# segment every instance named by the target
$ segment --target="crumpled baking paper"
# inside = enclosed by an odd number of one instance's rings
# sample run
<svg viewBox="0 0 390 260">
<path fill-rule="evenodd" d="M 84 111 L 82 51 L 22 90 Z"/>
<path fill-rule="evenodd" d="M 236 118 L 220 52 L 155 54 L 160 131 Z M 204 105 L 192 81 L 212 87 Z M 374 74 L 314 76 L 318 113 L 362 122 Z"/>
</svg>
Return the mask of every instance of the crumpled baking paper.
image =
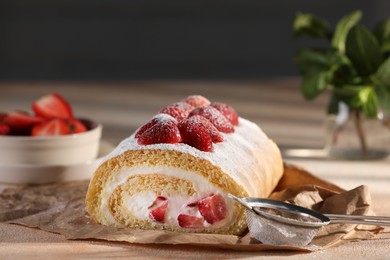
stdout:
<svg viewBox="0 0 390 260">
<path fill-rule="evenodd" d="M 58 183 L 43 185 L 29 185 L 9 187 L 0 192 L 0 222 L 4 222 L 23 225 L 61 234 L 68 239 L 96 239 L 110 241 L 118 241 L 145 244 L 181 244 L 201 246 L 209 248 L 222 248 L 247 251 L 280 250 L 312 251 L 338 245 L 352 241 L 357 241 L 371 238 L 380 231 L 381 227 L 350 224 L 331 224 L 320 229 L 313 241 L 307 247 L 278 246 L 262 244 L 253 238 L 246 232 L 240 236 L 211 234 L 199 234 L 181 233 L 157 230 L 140 230 L 103 226 L 90 219 L 86 211 L 84 201 L 88 186 L 88 181 Z M 318 178 L 306 171 L 293 165 L 285 164 L 285 172 L 281 180 L 269 198 L 289 202 L 325 213 L 368 215 L 374 215 L 370 208 L 371 199 L 367 187 L 361 186 L 349 191 L 345 191 L 333 184 Z"/>
</svg>

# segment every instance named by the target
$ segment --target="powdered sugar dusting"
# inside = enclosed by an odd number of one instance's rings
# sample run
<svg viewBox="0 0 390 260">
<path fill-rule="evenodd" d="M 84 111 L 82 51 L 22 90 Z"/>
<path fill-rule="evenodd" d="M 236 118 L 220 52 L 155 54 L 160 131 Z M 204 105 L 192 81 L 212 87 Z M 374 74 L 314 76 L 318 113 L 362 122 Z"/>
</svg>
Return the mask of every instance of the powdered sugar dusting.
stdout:
<svg viewBox="0 0 390 260">
<path fill-rule="evenodd" d="M 152 118 L 149 122 L 137 129 L 137 130 L 135 133 L 135 137 L 137 138 L 141 136 L 144 132 L 156 124 L 160 122 L 172 121 L 173 122 L 176 124 L 177 124 L 177 120 L 173 117 L 171 115 L 165 114 L 158 114 Z"/>
<path fill-rule="evenodd" d="M 160 113 L 156 115 L 152 118 L 154 119 L 158 120 L 156 121 L 159 122 L 174 121 L 177 125 L 177 120 L 175 118 L 168 114 L 166 114 Z"/>
<path fill-rule="evenodd" d="M 269 144 L 272 142 L 257 125 L 243 118 L 239 118 L 239 123 L 235 128 L 235 132 L 228 134 L 221 133 L 224 138 L 223 142 L 214 144 L 214 148 L 213 152 L 203 152 L 195 148 L 183 143 L 169 144 L 162 144 L 140 145 L 138 144 L 134 134 L 122 141 L 105 159 L 107 160 L 123 153 L 128 150 L 158 149 L 165 150 L 173 150 L 192 155 L 196 157 L 210 161 L 214 165 L 221 168 L 227 174 L 235 180 L 239 184 L 243 186 L 250 196 L 256 196 L 261 197 L 269 191 L 262 191 L 255 185 L 258 183 L 267 183 L 273 180 L 263 179 L 258 178 L 266 178 L 266 174 L 261 175 L 257 174 L 252 174 L 250 170 L 261 168 L 261 171 L 268 172 L 270 171 L 269 167 L 274 167 L 280 158 L 275 158 L 274 144 Z M 169 115 L 162 115 L 163 117 Z"/>
<path fill-rule="evenodd" d="M 234 130 L 233 126 L 230 122 L 220 111 L 213 107 L 209 106 L 201 106 L 191 111 L 190 116 L 196 115 L 200 115 L 204 117 L 210 121 L 219 131 L 226 133 L 230 133 L 234 132 Z"/>
<path fill-rule="evenodd" d="M 174 104 L 170 105 L 170 106 L 176 107 L 182 110 L 188 111 L 189 112 L 195 108 L 190 104 L 182 101 L 180 102 L 172 103 Z"/>
<path fill-rule="evenodd" d="M 204 117 L 199 115 L 194 115 L 185 120 L 184 123 L 194 126 L 199 125 L 203 126 L 207 131 L 211 138 L 214 143 L 222 142 L 224 140 L 223 137 L 222 133 L 218 131 L 218 129 L 208 120 Z"/>
<path fill-rule="evenodd" d="M 185 106 L 178 104 L 180 103 L 176 103 L 177 105 L 174 104 L 170 106 L 164 108 L 159 111 L 159 113 L 167 114 L 170 115 L 175 118 L 179 121 L 181 121 L 188 117 L 189 112 L 192 108 L 193 107 L 183 102 L 182 103 L 187 105 L 189 107 L 185 108 L 180 108 Z"/>
<path fill-rule="evenodd" d="M 136 136 L 138 139 L 138 143 L 142 145 L 146 145 L 158 143 L 178 143 L 182 141 L 181 136 L 179 130 L 177 126 L 177 122 L 174 118 L 164 117 L 155 117 L 149 122 L 145 125 L 137 132 Z"/>
<path fill-rule="evenodd" d="M 234 126 L 238 124 L 238 116 L 236 111 L 230 106 L 226 104 L 218 102 L 214 102 L 209 105 L 215 108 L 223 114 Z"/>
</svg>

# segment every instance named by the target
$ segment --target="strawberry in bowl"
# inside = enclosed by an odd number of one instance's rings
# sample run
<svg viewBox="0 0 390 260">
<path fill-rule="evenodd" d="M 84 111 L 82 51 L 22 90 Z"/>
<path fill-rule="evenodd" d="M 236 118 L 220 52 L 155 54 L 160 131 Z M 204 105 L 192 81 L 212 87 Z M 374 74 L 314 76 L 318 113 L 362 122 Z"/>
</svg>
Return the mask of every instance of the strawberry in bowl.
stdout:
<svg viewBox="0 0 390 260">
<path fill-rule="evenodd" d="M 75 118 L 72 107 L 60 94 L 53 93 L 43 96 L 32 103 L 32 112 L 17 110 L 6 113 L 0 113 L 0 164 L 74 164 L 90 160 L 95 159 L 97 155 L 101 136 L 102 126 L 90 120 Z"/>
<path fill-rule="evenodd" d="M 75 118 L 70 104 L 60 95 L 55 93 L 41 97 L 32 104 L 33 113 L 17 110 L 3 115 L 1 119 L 0 124 L 8 126 L 8 131 L 0 132 L 0 135 L 33 136 L 49 136 L 64 135 L 84 132 L 88 130 L 86 125 L 82 121 Z"/>
</svg>

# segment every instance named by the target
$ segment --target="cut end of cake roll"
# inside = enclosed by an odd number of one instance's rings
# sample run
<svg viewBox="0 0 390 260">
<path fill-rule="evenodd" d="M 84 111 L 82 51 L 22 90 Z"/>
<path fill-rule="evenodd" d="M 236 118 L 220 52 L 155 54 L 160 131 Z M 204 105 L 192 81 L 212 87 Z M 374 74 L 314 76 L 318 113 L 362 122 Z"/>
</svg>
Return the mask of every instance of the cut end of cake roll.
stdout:
<svg viewBox="0 0 390 260">
<path fill-rule="evenodd" d="M 231 193 L 237 196 L 247 196 L 247 193 L 219 168 L 205 160 L 201 161 L 193 155 L 172 150 L 159 150 L 149 149 L 127 151 L 119 156 L 112 159 L 101 166 L 96 173 L 87 195 L 87 207 L 88 211 L 94 219 L 102 224 L 144 229 L 161 229 L 186 232 L 200 232 L 240 234 L 246 227 L 242 208 L 227 197 L 227 193 Z"/>
<path fill-rule="evenodd" d="M 260 129 L 256 124 L 238 117 L 233 108 L 221 103 L 213 103 L 199 96 L 187 97 L 189 104 L 184 101 L 173 104 L 161 110 L 159 114 L 129 137 L 121 142 L 96 171 L 90 183 L 86 199 L 87 210 L 94 220 L 102 224 L 143 229 L 161 229 L 182 232 L 196 232 L 240 235 L 247 227 L 243 207 L 228 198 L 229 193 L 239 197 L 267 197 L 275 187 L 283 172 L 283 165 L 279 149 Z"/>
</svg>

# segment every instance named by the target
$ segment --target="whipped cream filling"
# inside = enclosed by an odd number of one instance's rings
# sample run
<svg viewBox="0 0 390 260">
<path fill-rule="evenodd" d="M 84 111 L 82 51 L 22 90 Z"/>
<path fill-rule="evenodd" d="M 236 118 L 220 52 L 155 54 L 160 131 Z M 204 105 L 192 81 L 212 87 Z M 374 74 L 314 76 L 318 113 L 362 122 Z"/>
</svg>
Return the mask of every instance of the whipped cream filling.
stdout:
<svg viewBox="0 0 390 260">
<path fill-rule="evenodd" d="M 217 228 L 232 220 L 232 212 L 233 203 L 222 190 L 214 186 L 205 178 L 195 173 L 172 167 L 158 166 L 153 167 L 145 165 L 140 165 L 130 168 L 124 168 L 117 174 L 115 179 L 107 184 L 102 191 L 101 210 L 107 223 L 105 224 L 111 224 L 120 225 L 111 214 L 108 205 L 109 198 L 116 188 L 126 182 L 128 178 L 134 175 L 147 174 L 157 174 L 175 177 L 186 180 L 191 182 L 196 192 L 193 196 L 174 195 L 167 198 L 169 201 L 164 224 L 171 226 L 178 227 L 177 217 L 181 214 L 185 214 L 193 216 L 201 217 L 199 211 L 194 207 L 187 206 L 188 203 L 196 201 L 217 193 L 221 194 L 225 201 L 228 212 L 226 218 L 211 225 L 204 220 L 204 228 L 210 227 Z M 162 194 L 156 194 L 150 191 L 143 191 L 125 199 L 124 204 L 131 213 L 137 218 L 145 220 L 150 220 L 149 216 L 150 208 L 157 196 Z"/>
<path fill-rule="evenodd" d="M 204 192 L 202 197 L 199 193 L 197 196 L 172 196 L 168 197 L 168 205 L 165 218 L 163 224 L 174 227 L 179 227 L 178 220 L 177 220 L 179 215 L 182 214 L 203 218 L 202 217 L 198 209 L 195 207 L 186 206 L 189 202 L 196 201 L 209 195 Z M 130 212 L 132 212 L 133 216 L 139 219 L 151 221 L 149 216 L 150 210 L 149 208 L 153 203 L 157 196 L 157 194 L 150 192 L 143 192 L 135 195 L 126 199 L 125 205 Z M 212 225 L 214 229 L 225 224 L 229 219 L 228 217 Z M 202 223 L 205 228 L 212 226 L 206 220 Z"/>
</svg>

